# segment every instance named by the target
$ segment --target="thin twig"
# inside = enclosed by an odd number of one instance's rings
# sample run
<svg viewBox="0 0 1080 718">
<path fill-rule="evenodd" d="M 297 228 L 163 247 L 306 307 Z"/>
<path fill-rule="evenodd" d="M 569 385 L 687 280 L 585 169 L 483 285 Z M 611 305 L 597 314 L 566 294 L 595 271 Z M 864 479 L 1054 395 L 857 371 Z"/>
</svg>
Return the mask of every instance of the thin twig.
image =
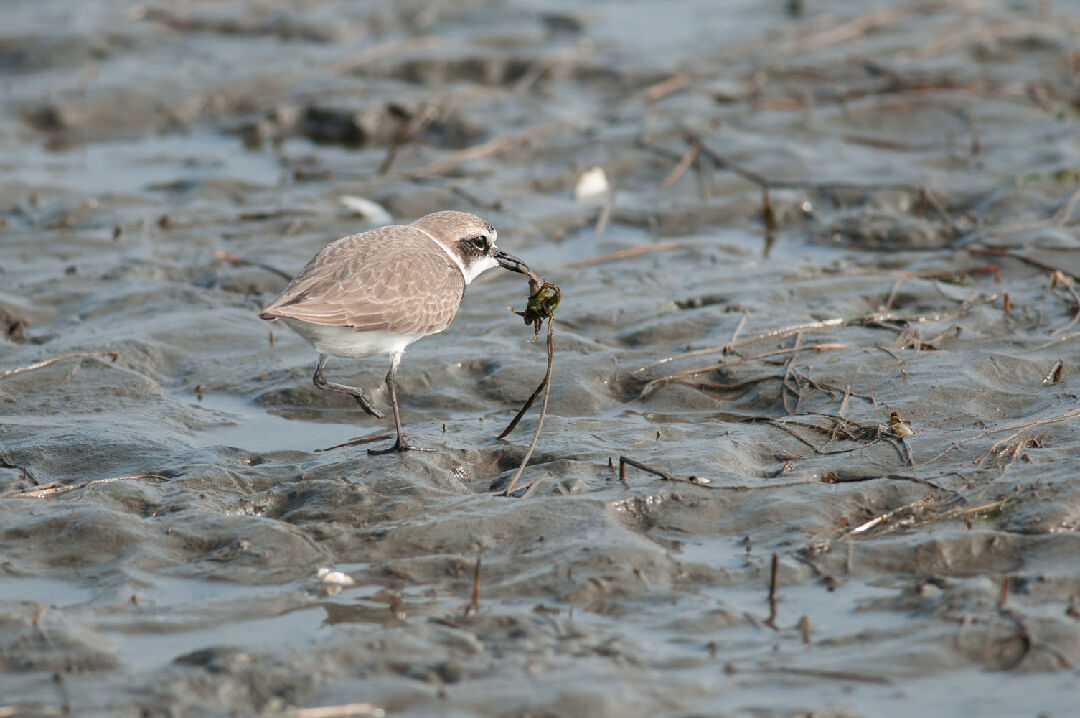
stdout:
<svg viewBox="0 0 1080 718">
<path fill-rule="evenodd" d="M 168 481 L 168 477 L 152 474 L 138 474 L 103 478 L 67 485 L 50 484 L 28 491 L 7 495 L 8 498 L 43 498 L 49 496 L 55 496 L 64 494 L 93 485 L 111 483 L 120 481 L 150 479 L 156 481 Z"/>
<path fill-rule="evenodd" d="M 624 456 L 619 456 L 619 480 L 625 483 L 626 479 L 626 465 L 633 466 L 648 473 L 653 474 L 665 480 L 672 481 L 673 476 L 665 472 Z"/>
<path fill-rule="evenodd" d="M 1012 496 L 1007 498 L 973 507 L 958 509 L 954 509 L 945 514 L 944 518 L 952 518 L 969 515 L 975 513 L 994 510 L 1003 506 L 1012 500 Z"/>
<path fill-rule="evenodd" d="M 691 166 L 698 156 L 700 151 L 700 145 L 695 143 L 690 143 L 680 160 L 672 170 L 661 182 L 659 186 L 662 189 L 667 189 L 674 185 Z"/>
<path fill-rule="evenodd" d="M 1032 349 L 1024 350 L 1025 354 L 1036 353 L 1057 345 L 1069 342 L 1078 338 L 1080 338 L 1080 332 L 1075 332 L 1058 337 L 1047 342 Z"/>
<path fill-rule="evenodd" d="M 693 246 L 692 244 L 684 242 L 665 241 L 642 246 L 628 248 L 593 257 L 575 261 L 564 265 L 570 268 L 583 267 L 625 259 L 647 253 L 672 250 Z"/>
<path fill-rule="evenodd" d="M 654 102 L 667 95 L 682 89 L 691 83 L 692 78 L 685 74 L 679 73 L 648 87 L 643 93 L 646 100 L 650 102 Z"/>
<path fill-rule="evenodd" d="M 903 277 L 927 279 L 948 279 L 965 275 L 988 274 L 993 274 L 996 282 L 1000 283 L 1001 279 L 1001 275 L 1000 266 L 995 264 L 959 269 L 954 269 L 914 272 L 906 270 L 892 270 L 889 272 Z"/>
<path fill-rule="evenodd" d="M 111 362 L 115 362 L 118 358 L 118 352 L 112 351 L 107 351 L 103 352 L 80 352 L 68 353 L 37 362 L 27 366 L 10 369 L 0 372 L 0 379 L 45 367 L 62 360 L 84 357 L 100 357 L 109 358 Z"/>
<path fill-rule="evenodd" d="M 791 376 L 795 359 L 800 349 L 803 335 L 800 333 L 795 335 L 795 340 L 789 357 L 786 362 L 782 378 L 781 393 L 781 402 L 786 413 L 790 415 L 798 412 L 799 406 L 801 402 L 801 391 L 796 377 L 794 391 L 789 385 L 789 378 Z M 795 406 L 793 410 L 788 407 L 788 395 L 789 391 L 795 395 Z"/>
<path fill-rule="evenodd" d="M 933 495 L 928 495 L 919 499 L 886 512 L 847 531 L 843 536 L 844 539 L 859 534 L 864 533 L 877 526 L 888 522 L 895 516 L 905 511 L 912 511 L 916 508 L 922 505 L 927 504 L 931 501 Z"/>
<path fill-rule="evenodd" d="M 624 456 L 619 456 L 619 478 L 625 485 L 626 481 L 626 465 L 634 466 L 639 469 L 655 475 L 666 481 L 690 483 L 708 488 L 733 488 L 731 487 L 713 487 L 709 479 L 694 476 L 682 477 L 667 473 Z"/>
<path fill-rule="evenodd" d="M 545 376 L 511 421 L 496 438 L 499 440 L 503 439 L 511 433 L 532 405 L 539 394 L 547 387 L 550 376 L 550 361 L 549 366 Z"/>
<path fill-rule="evenodd" d="M 812 450 L 817 454 L 825 454 L 832 455 L 842 453 L 849 453 L 856 450 L 855 448 L 848 450 L 825 452 L 821 449 L 805 438 L 801 436 L 793 429 L 787 426 L 787 422 L 774 419 L 765 420 L 771 425 L 787 433 L 800 442 Z"/>
<path fill-rule="evenodd" d="M 1080 416 L 1080 407 L 1060 415 L 992 429 L 988 429 L 974 436 L 956 441 L 937 455 L 926 461 L 921 463 L 920 466 L 926 466 L 936 461 L 951 451 L 965 444 L 993 434 L 1005 431 L 1016 431 L 1008 437 L 995 443 L 991 448 L 990 453 L 996 451 L 997 447 L 1008 442 L 1022 434 L 1024 430 L 1033 427 L 1068 420 Z"/>
<path fill-rule="evenodd" d="M 779 630 L 776 624 L 777 614 L 777 585 L 779 561 L 778 554 L 774 552 L 772 555 L 770 573 L 770 580 L 768 598 L 769 610 L 770 612 L 769 617 L 764 623 L 775 630 Z"/>
<path fill-rule="evenodd" d="M 734 342 L 747 322 L 749 317 L 748 313 L 743 311 L 740 319 L 736 326 L 728 343 Z"/>
<path fill-rule="evenodd" d="M 758 419 L 784 431 L 811 449 L 817 454 L 826 456 L 850 453 L 885 440 L 892 445 L 906 465 L 912 466 L 910 451 L 903 439 L 885 428 L 876 426 L 866 427 L 837 416 L 821 414 L 836 421 L 833 427 L 825 427 L 810 423 L 792 420 L 772 419 Z M 826 451 L 800 435 L 790 426 L 798 426 L 829 435 L 827 445 L 839 438 L 860 444 L 854 448 Z M 834 473 L 830 473 L 825 480 L 830 483 L 838 483 L 887 479 L 896 479 L 917 482 L 936 488 L 941 488 L 923 479 L 901 475 L 858 477 L 843 479 Z M 841 429 L 840 422 L 846 422 L 855 426 L 857 433 Z"/>
<path fill-rule="evenodd" d="M 887 677 L 844 671 L 823 670 L 795 667 L 774 667 L 770 668 L 759 668 L 757 672 L 766 673 L 781 673 L 833 680 L 857 682 L 885 685 L 891 685 L 892 681 Z"/>
<path fill-rule="evenodd" d="M 782 381 L 783 377 L 777 374 L 772 374 L 753 378 L 742 381 L 726 383 L 712 382 L 706 382 L 682 379 L 677 379 L 672 382 L 681 385 L 699 389 L 703 391 L 708 390 L 721 392 L 736 391 L 761 382 L 773 380 Z"/>
<path fill-rule="evenodd" d="M 1068 271 L 1014 251 L 1006 247 L 992 246 L 972 245 L 964 248 L 968 253 L 980 255 L 997 256 L 1003 256 L 1012 258 L 1050 272 L 1058 272 L 1075 280 L 1080 280 L 1080 275 Z"/>
<path fill-rule="evenodd" d="M 839 409 L 837 413 L 842 419 L 849 400 L 852 395 L 851 386 L 849 383 L 845 388 Z"/>
<path fill-rule="evenodd" d="M 709 148 L 697 133 L 687 132 L 685 138 L 688 143 L 697 145 L 700 152 L 711 159 L 716 168 L 728 170 L 761 187 L 768 188 L 774 184 L 762 175 L 739 164 L 721 155 Z"/>
<path fill-rule="evenodd" d="M 273 266 L 243 258 L 221 250 L 213 250 L 212 255 L 216 258 L 226 261 L 236 266 L 250 266 L 262 269 L 283 278 L 288 281 L 292 279 L 291 275 Z"/>
<path fill-rule="evenodd" d="M 788 488 L 819 482 L 813 481 L 796 481 L 777 484 L 751 486 L 747 485 L 721 485 L 713 484 L 710 479 L 694 475 L 686 476 L 678 476 L 655 468 L 624 456 L 619 456 L 618 477 L 623 486 L 629 487 L 626 477 L 626 465 L 631 466 L 657 476 L 663 480 L 680 483 L 687 483 L 709 489 L 725 490 L 735 492 L 747 492 Z"/>
<path fill-rule="evenodd" d="M 656 387 L 678 379 L 727 368 L 737 365 L 775 356 L 787 355 L 807 351 L 823 351 L 850 348 L 850 345 L 844 344 L 831 343 L 829 344 L 819 344 L 781 349 L 746 357 L 742 357 L 725 362 L 687 370 L 649 381 L 642 389 L 639 395 L 639 399 L 649 393 Z"/>
<path fill-rule="evenodd" d="M 808 385 L 821 391 L 827 392 L 831 395 L 836 395 L 859 398 L 871 404 L 877 404 L 876 400 L 872 395 L 854 394 L 851 390 L 850 385 L 843 387 L 836 386 L 800 373 L 796 371 L 794 374 Z M 842 412 L 837 413 L 842 415 Z"/>
<path fill-rule="evenodd" d="M 510 496 L 513 489 L 520 478 L 537 444 L 546 414 L 549 400 L 554 348 L 553 341 L 553 329 L 554 317 L 550 315 L 547 319 L 548 324 L 547 337 L 547 368 L 542 384 L 544 388 L 543 397 L 540 414 L 533 438 L 524 457 L 517 471 L 504 491 L 504 495 Z"/>
<path fill-rule="evenodd" d="M 318 448 L 314 449 L 314 453 L 320 453 L 330 451 L 335 449 L 371 443 L 387 439 L 394 438 L 395 434 L 391 433 L 385 433 L 381 434 L 357 438 L 325 448 Z"/>
<path fill-rule="evenodd" d="M 886 312 L 890 311 L 902 285 L 905 281 L 905 277 L 898 277 L 894 282 L 885 302 L 881 307 L 881 311 Z"/>
</svg>

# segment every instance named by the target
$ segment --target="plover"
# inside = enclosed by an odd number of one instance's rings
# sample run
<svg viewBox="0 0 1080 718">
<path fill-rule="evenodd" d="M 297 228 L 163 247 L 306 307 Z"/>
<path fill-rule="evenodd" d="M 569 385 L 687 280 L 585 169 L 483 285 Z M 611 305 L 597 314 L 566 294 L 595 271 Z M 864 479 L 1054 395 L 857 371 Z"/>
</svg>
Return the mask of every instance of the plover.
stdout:
<svg viewBox="0 0 1080 718">
<path fill-rule="evenodd" d="M 379 419 L 384 416 L 362 389 L 327 381 L 322 373 L 329 356 L 357 358 L 386 353 L 391 359 L 385 381 L 390 395 L 397 438 L 394 446 L 376 453 L 417 449 L 405 440 L 400 419 L 395 381 L 404 348 L 422 337 L 441 332 L 452 322 L 468 284 L 484 271 L 499 266 L 512 271 L 527 273 L 524 262 L 496 248 L 497 230 L 474 214 L 445 210 L 427 215 L 409 225 L 391 225 L 336 240 L 318 253 L 259 316 L 265 320 L 281 320 L 311 344 L 319 354 L 313 379 L 316 388 L 351 394 L 365 412 Z"/>
</svg>

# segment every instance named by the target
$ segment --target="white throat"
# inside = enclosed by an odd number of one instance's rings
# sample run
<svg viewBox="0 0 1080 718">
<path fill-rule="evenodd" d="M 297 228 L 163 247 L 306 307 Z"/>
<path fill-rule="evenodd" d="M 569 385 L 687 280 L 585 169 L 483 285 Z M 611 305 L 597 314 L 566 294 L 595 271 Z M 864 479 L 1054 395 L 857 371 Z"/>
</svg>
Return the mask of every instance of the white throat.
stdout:
<svg viewBox="0 0 1080 718">
<path fill-rule="evenodd" d="M 436 240 L 431 234 L 418 227 L 413 227 L 430 238 L 429 239 L 444 252 L 461 271 L 464 278 L 465 285 L 468 286 L 471 282 L 475 278 L 485 271 L 499 265 L 495 257 L 487 256 L 480 258 L 467 267 L 463 263 L 457 253 L 448 248 L 444 245 Z M 494 251 L 494 243 L 492 248 Z"/>
<path fill-rule="evenodd" d="M 464 273 L 466 285 L 482 273 L 495 267 L 499 266 L 497 260 L 490 256 L 486 256 L 474 261 Z"/>
</svg>

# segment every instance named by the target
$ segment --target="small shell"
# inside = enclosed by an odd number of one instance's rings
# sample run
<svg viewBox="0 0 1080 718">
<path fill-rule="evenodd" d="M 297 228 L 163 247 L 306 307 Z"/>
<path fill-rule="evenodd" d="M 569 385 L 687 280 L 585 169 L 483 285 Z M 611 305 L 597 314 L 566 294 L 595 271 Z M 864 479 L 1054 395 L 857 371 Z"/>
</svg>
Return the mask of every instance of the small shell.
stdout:
<svg viewBox="0 0 1080 718">
<path fill-rule="evenodd" d="M 914 436 L 914 431 L 909 427 L 910 422 L 901 418 L 898 412 L 891 412 L 889 428 L 893 433 L 901 437 Z"/>
<path fill-rule="evenodd" d="M 365 219 L 369 222 L 376 225 L 384 225 L 389 224 L 392 220 L 392 216 L 385 208 L 373 201 L 357 196 L 344 195 L 339 197 L 339 202 L 356 215 Z"/>
<path fill-rule="evenodd" d="M 576 200 L 583 204 L 600 204 L 604 202 L 609 194 L 611 189 L 605 170 L 598 166 L 589 169 L 582 173 L 577 182 L 574 191 Z"/>
<path fill-rule="evenodd" d="M 323 567 L 318 569 L 316 575 L 318 579 L 325 583 L 344 586 L 354 584 L 354 580 L 346 573 Z"/>
</svg>

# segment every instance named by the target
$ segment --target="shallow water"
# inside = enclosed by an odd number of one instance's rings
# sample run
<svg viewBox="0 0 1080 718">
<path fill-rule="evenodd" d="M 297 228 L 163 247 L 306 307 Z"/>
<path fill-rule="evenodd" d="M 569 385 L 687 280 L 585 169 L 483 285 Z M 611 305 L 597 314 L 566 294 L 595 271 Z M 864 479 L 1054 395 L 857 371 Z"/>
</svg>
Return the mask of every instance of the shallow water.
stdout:
<svg viewBox="0 0 1080 718">
<path fill-rule="evenodd" d="M 203 448 L 222 446 L 241 447 L 246 450 L 258 453 L 269 452 L 285 447 L 299 451 L 310 452 L 324 449 L 331 445 L 346 442 L 356 436 L 357 428 L 355 424 L 333 423 L 291 420 L 269 412 L 245 399 L 231 395 L 201 395 L 197 406 L 219 413 L 222 419 L 221 424 L 210 427 L 198 435 L 196 447 Z"/>
<path fill-rule="evenodd" d="M 1077 688 L 1080 496 L 1074 348 L 1080 336 L 1076 116 L 1080 87 L 1075 48 L 1080 16 L 1064 3 L 881 4 L 869 12 L 841 2 L 729 3 L 345 2 L 85 3 L 7 2 L 0 44 L 0 331 L 0 715 L 251 715 L 368 702 L 392 715 L 518 716 L 1071 715 Z M 435 453 L 369 457 L 392 426 L 311 385 L 315 353 L 294 334 L 255 317 L 292 274 L 329 240 L 370 227 L 339 201 L 343 194 L 375 199 L 401 223 L 446 207 L 476 212 L 499 228 L 500 244 L 562 287 L 550 412 L 515 499 L 491 495 L 514 475 L 536 425 L 533 412 L 506 442 L 494 439 L 544 373 L 544 347 L 505 306 L 522 307 L 527 289 L 520 277 L 490 272 L 472 284 L 452 327 L 409 347 L 398 380 L 408 434 Z M 385 359 L 330 361 L 328 377 L 362 385 L 385 407 Z M 607 223 L 573 194 L 579 176 L 600 164 L 615 187 Z M 453 153 L 503 138 L 517 138 L 471 159 Z M 619 481 L 619 456 L 642 462 L 670 479 L 629 466 Z M 769 601 L 772 556 L 777 556 L 774 621 Z M 760 178 L 768 185 L 772 222 L 766 222 Z M 470 609 L 481 547 L 478 610 Z"/>
</svg>

